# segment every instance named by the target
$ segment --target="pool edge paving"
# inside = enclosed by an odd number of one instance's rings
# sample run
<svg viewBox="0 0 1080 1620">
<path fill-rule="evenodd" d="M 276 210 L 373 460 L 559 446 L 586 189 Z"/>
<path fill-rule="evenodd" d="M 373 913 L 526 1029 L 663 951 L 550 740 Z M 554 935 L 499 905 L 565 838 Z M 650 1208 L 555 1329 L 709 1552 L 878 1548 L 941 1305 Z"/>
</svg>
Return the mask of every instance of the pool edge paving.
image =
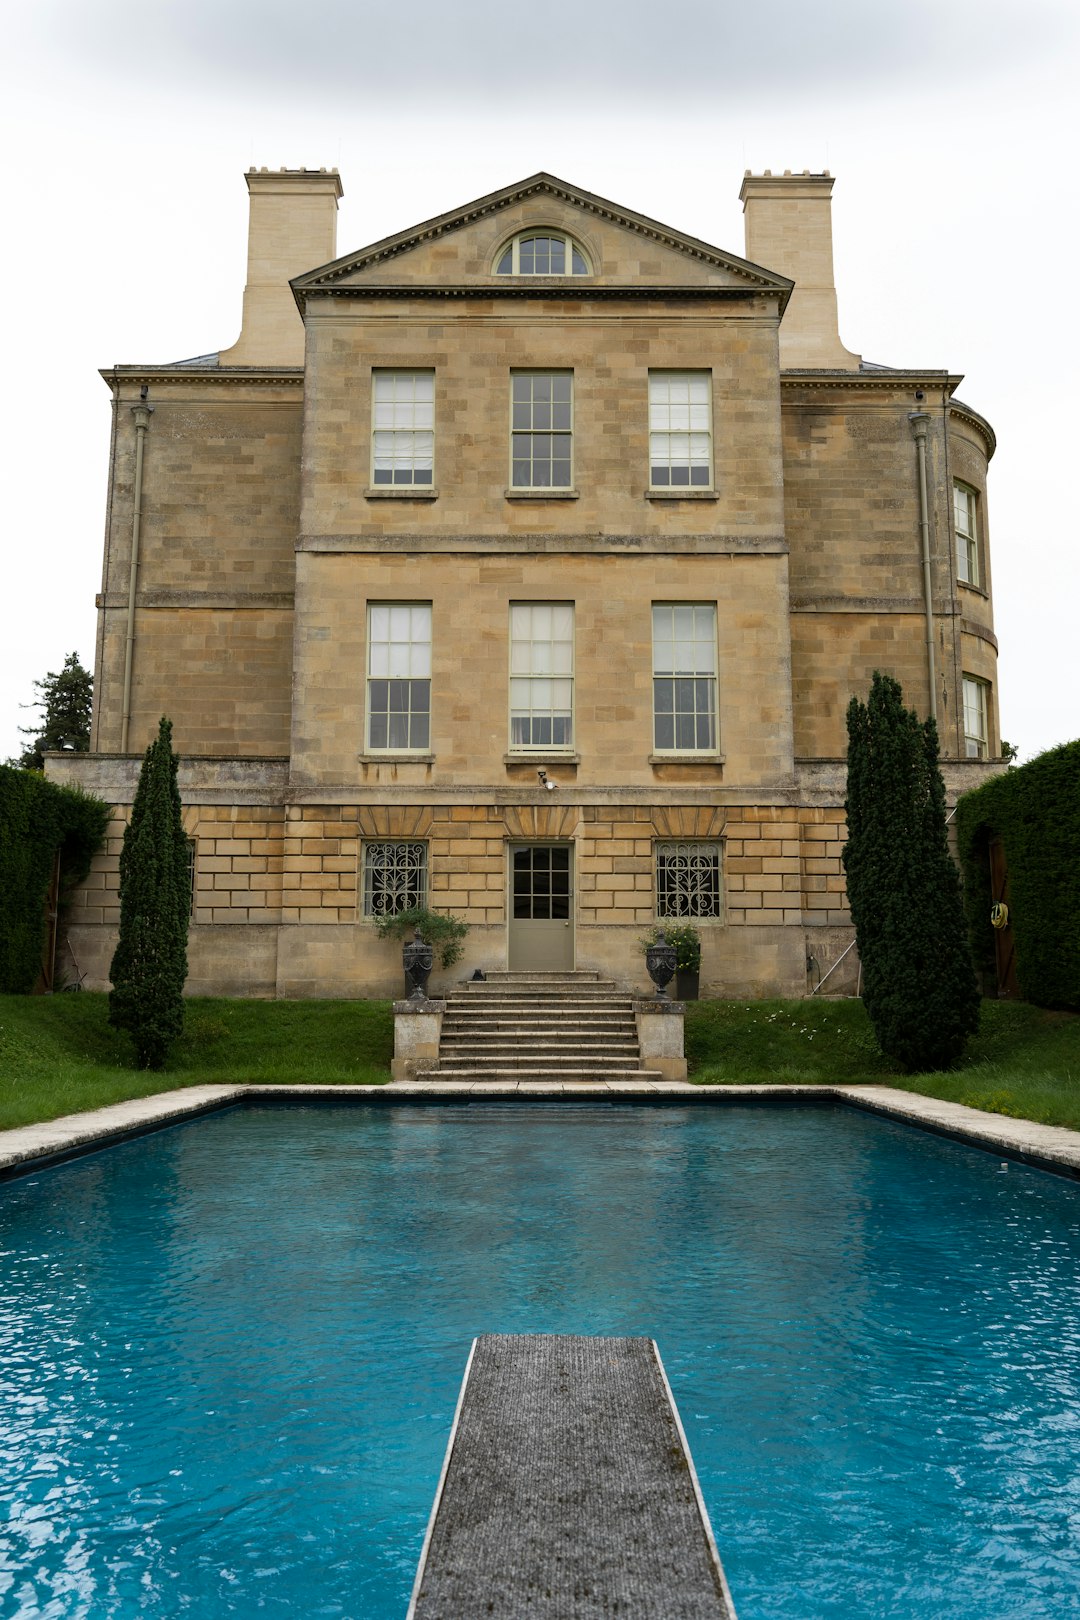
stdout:
<svg viewBox="0 0 1080 1620">
<path fill-rule="evenodd" d="M 592 1100 L 694 1103 L 698 1106 L 723 1106 L 742 1101 L 789 1102 L 816 1105 L 838 1103 L 1080 1181 L 1080 1131 L 985 1112 L 964 1105 L 880 1085 L 728 1085 L 716 1087 L 676 1081 L 633 1081 L 578 1083 L 405 1082 L 366 1086 L 231 1084 L 188 1086 L 0 1132 L 0 1181 L 31 1172 L 172 1125 L 248 1102 L 363 1101 L 386 1103 L 585 1098 Z"/>
</svg>

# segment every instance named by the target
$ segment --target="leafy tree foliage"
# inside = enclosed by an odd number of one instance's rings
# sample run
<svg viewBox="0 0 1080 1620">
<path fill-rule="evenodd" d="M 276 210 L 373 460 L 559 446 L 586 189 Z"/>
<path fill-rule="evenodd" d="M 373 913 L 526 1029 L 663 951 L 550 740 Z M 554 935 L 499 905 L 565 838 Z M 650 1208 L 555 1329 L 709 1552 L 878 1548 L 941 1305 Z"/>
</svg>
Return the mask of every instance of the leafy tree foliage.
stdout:
<svg viewBox="0 0 1080 1620">
<path fill-rule="evenodd" d="M 995 951 L 990 921 L 991 899 L 988 846 L 991 836 L 1000 836 L 1008 868 L 1010 917 L 1015 942 L 1017 982 L 1024 999 L 1042 1007 L 1080 1011 L 1080 740 L 1053 748 L 962 796 L 957 807 L 958 844 L 965 877 L 965 899 L 973 945 L 988 977 L 995 973 Z"/>
<path fill-rule="evenodd" d="M 944 786 L 938 766 L 938 733 L 933 718 L 922 723 L 904 706 L 901 687 L 893 678 L 875 671 L 868 703 L 853 697 L 848 710 L 847 842 L 843 857 L 863 974 L 863 1000 L 884 1054 L 910 1072 L 947 1068 L 961 1056 L 967 1039 L 979 1026 L 979 997 L 966 934 L 958 872 L 948 850 Z"/>
<path fill-rule="evenodd" d="M 61 672 L 48 672 L 44 678 L 33 683 L 38 695 L 33 706 L 45 709 L 44 718 L 40 726 L 20 727 L 21 734 L 32 739 L 17 762 L 24 769 L 43 769 L 45 752 L 67 751 L 86 752 L 89 748 L 92 707 L 93 677 L 82 665 L 77 652 L 66 655 Z"/>
<path fill-rule="evenodd" d="M 156 741 L 147 749 L 120 858 L 120 935 L 111 966 L 110 1023 L 130 1033 L 140 1068 L 163 1068 L 170 1047 L 183 1031 L 183 988 L 187 972 L 186 946 L 190 907 L 187 843 L 182 824 L 176 760 L 171 743 L 171 722 L 163 716 Z"/>
<path fill-rule="evenodd" d="M 75 788 L 61 787 L 25 770 L 0 764 L 0 994 L 31 993 L 41 971 L 46 929 L 46 906 L 56 855 L 60 852 L 61 904 L 67 892 L 86 877 L 93 856 L 104 842 L 110 813 L 108 804 Z"/>
</svg>

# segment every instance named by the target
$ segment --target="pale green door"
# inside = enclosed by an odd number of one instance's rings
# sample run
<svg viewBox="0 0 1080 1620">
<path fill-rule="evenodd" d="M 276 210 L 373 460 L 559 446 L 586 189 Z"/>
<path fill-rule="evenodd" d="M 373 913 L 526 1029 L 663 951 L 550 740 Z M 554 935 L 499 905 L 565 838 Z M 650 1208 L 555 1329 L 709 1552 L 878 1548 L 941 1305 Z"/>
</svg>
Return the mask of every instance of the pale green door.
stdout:
<svg viewBox="0 0 1080 1620">
<path fill-rule="evenodd" d="M 509 970 L 514 971 L 553 972 L 572 971 L 574 964 L 573 846 L 568 844 L 511 845 L 510 852 L 510 881 Z"/>
</svg>

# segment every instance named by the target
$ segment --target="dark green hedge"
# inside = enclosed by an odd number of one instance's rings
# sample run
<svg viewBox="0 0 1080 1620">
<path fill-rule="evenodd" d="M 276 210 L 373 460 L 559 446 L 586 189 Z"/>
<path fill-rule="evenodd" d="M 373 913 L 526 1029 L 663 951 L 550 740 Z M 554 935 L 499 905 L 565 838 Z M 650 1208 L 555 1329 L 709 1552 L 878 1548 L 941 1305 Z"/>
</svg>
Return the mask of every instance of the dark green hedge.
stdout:
<svg viewBox="0 0 1080 1620">
<path fill-rule="evenodd" d="M 991 900 L 987 848 L 991 835 L 1001 837 L 1008 869 L 1010 912 L 1015 942 L 1017 979 L 1023 998 L 1039 1006 L 1080 1011 L 1080 740 L 1056 748 L 960 797 L 957 809 L 958 846 L 965 879 L 965 901 L 975 956 L 980 966 L 993 973 L 994 943 L 989 918 Z"/>
<path fill-rule="evenodd" d="M 40 973 L 46 922 L 46 906 L 56 850 L 62 850 L 62 883 L 68 888 L 84 880 L 94 854 L 103 845 L 110 812 L 108 804 L 77 789 L 56 786 L 37 773 L 0 765 L 0 993 L 30 993 Z"/>
</svg>

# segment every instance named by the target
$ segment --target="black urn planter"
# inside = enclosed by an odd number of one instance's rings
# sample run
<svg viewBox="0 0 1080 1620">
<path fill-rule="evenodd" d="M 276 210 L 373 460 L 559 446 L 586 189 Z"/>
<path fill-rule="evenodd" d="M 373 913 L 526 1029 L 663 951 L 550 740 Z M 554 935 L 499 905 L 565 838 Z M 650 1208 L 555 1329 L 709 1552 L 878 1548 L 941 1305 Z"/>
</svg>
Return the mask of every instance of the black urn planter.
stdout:
<svg viewBox="0 0 1080 1620">
<path fill-rule="evenodd" d="M 425 1000 L 427 996 L 427 984 L 433 966 L 434 954 L 432 945 L 425 941 L 417 928 L 412 940 L 405 942 L 402 951 L 402 959 L 407 991 L 409 1000 Z"/>
<path fill-rule="evenodd" d="M 699 997 L 699 969 L 676 969 L 675 988 L 677 999 L 681 1001 L 696 1001 Z"/>
<path fill-rule="evenodd" d="M 669 999 L 666 987 L 675 975 L 676 963 L 676 952 L 674 946 L 668 944 L 664 932 L 659 931 L 655 942 L 646 947 L 645 956 L 647 970 L 656 988 L 656 997 L 665 1000 Z"/>
</svg>

